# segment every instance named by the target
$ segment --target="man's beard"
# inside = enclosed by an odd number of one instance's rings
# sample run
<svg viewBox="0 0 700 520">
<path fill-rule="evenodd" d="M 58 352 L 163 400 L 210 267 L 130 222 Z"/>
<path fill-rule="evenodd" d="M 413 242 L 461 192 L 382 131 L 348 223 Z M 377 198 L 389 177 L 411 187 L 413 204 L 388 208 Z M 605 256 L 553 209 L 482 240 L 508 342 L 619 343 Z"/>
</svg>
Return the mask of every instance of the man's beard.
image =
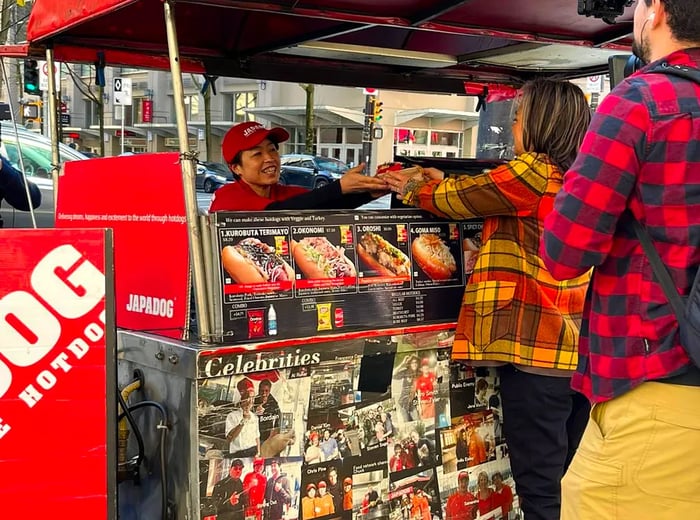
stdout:
<svg viewBox="0 0 700 520">
<path fill-rule="evenodd" d="M 639 41 L 635 38 L 632 45 L 632 53 L 639 58 L 646 64 L 649 63 L 650 59 L 651 51 L 648 38 L 644 38 L 644 30 L 647 22 L 645 21 L 641 31 Z"/>
</svg>

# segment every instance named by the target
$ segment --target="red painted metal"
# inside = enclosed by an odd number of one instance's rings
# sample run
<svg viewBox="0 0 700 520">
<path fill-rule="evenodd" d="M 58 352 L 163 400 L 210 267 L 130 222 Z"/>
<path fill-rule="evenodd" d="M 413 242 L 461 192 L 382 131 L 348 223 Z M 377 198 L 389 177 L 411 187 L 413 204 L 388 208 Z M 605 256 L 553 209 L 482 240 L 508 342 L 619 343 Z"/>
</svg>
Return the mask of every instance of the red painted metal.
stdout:
<svg viewBox="0 0 700 520">
<path fill-rule="evenodd" d="M 349 85 L 349 78 L 333 75 L 338 66 L 370 76 L 357 78 L 358 83 L 381 85 L 385 88 L 400 88 L 397 73 L 420 79 L 409 84 L 414 89 L 422 85 L 428 91 L 432 78 L 516 84 L 534 75 L 551 74 L 567 77 L 605 72 L 608 55 L 602 49 L 629 51 L 632 9 L 628 9 L 615 25 L 578 15 L 574 0 L 311 0 L 178 0 L 174 5 L 183 70 L 262 79 L 280 79 L 273 68 L 280 60 L 310 81 Z M 53 45 L 58 60 L 94 63 L 96 51 L 104 51 L 107 64 L 168 69 L 168 53 L 162 0 L 35 0 L 27 31 L 29 55 L 42 55 L 46 46 Z M 560 70 L 516 67 L 478 61 L 483 53 L 511 52 L 510 46 L 518 43 L 561 44 L 599 49 L 601 57 L 595 65 L 586 69 L 575 63 L 564 64 Z M 277 51 L 308 43 L 349 44 L 371 49 L 386 49 L 386 53 L 375 51 L 374 57 L 331 57 L 316 55 L 280 55 Z M 442 67 L 396 65 L 385 57 L 392 53 L 411 55 L 416 52 L 455 56 L 459 63 Z"/>
</svg>

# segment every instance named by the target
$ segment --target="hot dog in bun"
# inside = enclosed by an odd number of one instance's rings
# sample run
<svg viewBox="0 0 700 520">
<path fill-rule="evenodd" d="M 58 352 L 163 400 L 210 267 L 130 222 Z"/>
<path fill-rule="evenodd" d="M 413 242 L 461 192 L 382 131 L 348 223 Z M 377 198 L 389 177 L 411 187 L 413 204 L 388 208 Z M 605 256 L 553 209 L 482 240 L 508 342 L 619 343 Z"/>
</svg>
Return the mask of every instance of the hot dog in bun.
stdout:
<svg viewBox="0 0 700 520">
<path fill-rule="evenodd" d="M 362 262 L 382 276 L 403 277 L 410 277 L 410 261 L 408 257 L 405 253 L 378 234 L 373 232 L 367 232 L 363 234 L 357 247 L 358 255 Z"/>
<path fill-rule="evenodd" d="M 275 248 L 255 238 L 246 238 L 234 245 L 224 247 L 221 254 L 223 266 L 227 273 L 238 283 L 259 283 L 285 281 L 294 281 L 294 272 L 290 265 L 279 255 L 275 253 Z"/>
<path fill-rule="evenodd" d="M 344 248 L 335 246 L 325 237 L 312 236 L 303 238 L 299 241 L 292 241 L 292 252 L 296 265 L 308 279 L 356 277 L 356 270 L 354 264 L 345 255 Z"/>
<path fill-rule="evenodd" d="M 455 259 L 445 242 L 438 235 L 430 233 L 424 233 L 412 241 L 412 254 L 414 259 L 420 268 L 432 279 L 437 281 L 449 279 L 455 273 L 457 268 Z"/>
</svg>

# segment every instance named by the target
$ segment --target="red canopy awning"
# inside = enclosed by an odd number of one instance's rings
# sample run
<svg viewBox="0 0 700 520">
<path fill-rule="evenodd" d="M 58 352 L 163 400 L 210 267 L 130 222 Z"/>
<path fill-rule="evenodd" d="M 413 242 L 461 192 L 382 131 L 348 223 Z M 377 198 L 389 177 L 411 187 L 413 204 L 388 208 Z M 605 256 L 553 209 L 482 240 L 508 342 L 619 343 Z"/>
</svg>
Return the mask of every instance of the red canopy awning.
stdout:
<svg viewBox="0 0 700 520">
<path fill-rule="evenodd" d="M 351 0 L 180 0 L 173 2 L 183 71 L 207 71 L 213 75 L 411 90 L 463 93 L 465 80 L 516 85 L 529 78 L 541 75 L 571 77 L 605 72 L 609 55 L 629 49 L 633 10 L 629 9 L 612 24 L 577 14 L 575 1 L 549 0 Z M 165 20 L 162 0 L 35 0 L 28 26 L 29 53 L 41 54 L 46 45 L 53 45 L 57 61 L 96 62 L 96 52 L 103 52 L 108 64 L 158 68 L 168 68 Z"/>
</svg>

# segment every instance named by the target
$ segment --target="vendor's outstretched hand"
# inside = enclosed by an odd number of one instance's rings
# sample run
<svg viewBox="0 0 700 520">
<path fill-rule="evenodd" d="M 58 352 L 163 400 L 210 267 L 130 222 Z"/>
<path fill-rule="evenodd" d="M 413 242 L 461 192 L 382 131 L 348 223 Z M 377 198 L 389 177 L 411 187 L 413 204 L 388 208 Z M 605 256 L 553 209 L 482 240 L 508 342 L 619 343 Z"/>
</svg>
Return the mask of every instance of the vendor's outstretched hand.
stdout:
<svg viewBox="0 0 700 520">
<path fill-rule="evenodd" d="M 389 185 L 382 179 L 378 177 L 371 177 L 362 173 L 365 165 L 362 163 L 357 166 L 348 170 L 340 179 L 340 183 L 341 189 L 343 194 L 363 192 L 371 192 L 374 197 L 387 193 L 390 189 Z"/>
</svg>

